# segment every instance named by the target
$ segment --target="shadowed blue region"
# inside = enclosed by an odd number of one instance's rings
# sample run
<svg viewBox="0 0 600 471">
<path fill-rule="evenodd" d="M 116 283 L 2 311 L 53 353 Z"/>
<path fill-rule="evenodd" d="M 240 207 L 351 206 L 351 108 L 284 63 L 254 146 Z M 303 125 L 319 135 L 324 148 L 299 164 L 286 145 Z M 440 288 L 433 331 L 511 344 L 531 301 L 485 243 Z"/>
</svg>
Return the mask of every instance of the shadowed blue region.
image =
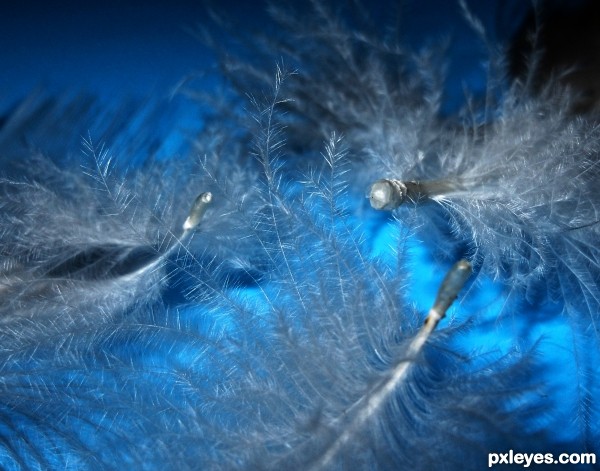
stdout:
<svg viewBox="0 0 600 471">
<path fill-rule="evenodd" d="M 388 216 L 386 221 L 381 218 L 376 219 L 377 214 L 382 213 L 375 213 L 373 219 L 380 224 L 368 226 L 371 231 L 365 236 L 372 246 L 371 252 L 372 256 L 379 258 L 383 263 L 392 265 L 399 263 L 398 257 L 402 257 L 402 263 L 406 268 L 405 272 L 407 291 L 409 295 L 409 301 L 424 318 L 433 305 L 436 295 L 441 283 L 452 263 L 444 264 L 434 261 L 428 248 L 420 241 L 416 235 L 411 235 L 409 228 L 404 226 L 401 220 L 395 220 Z M 404 253 L 398 255 L 398 250 L 404 249 Z"/>
<path fill-rule="evenodd" d="M 145 97 L 154 91 L 172 87 L 189 73 L 213 67 L 208 52 L 191 32 L 195 24 L 203 22 L 207 14 L 206 5 L 201 2 L 178 1 L 167 4 L 163 2 L 77 2 L 67 1 L 51 4 L 26 1 L 3 6 L 0 44 L 4 66 L 0 86 L 0 105 L 5 97 L 24 96 L 39 85 L 49 92 L 62 92 L 64 86 L 95 93 L 104 99 L 123 98 L 130 96 Z"/>
<path fill-rule="evenodd" d="M 571 360 L 573 346 L 569 338 L 568 319 L 562 315 L 560 306 L 553 305 L 537 306 L 525 306 L 521 303 L 509 300 L 500 283 L 485 280 L 476 282 L 477 289 L 470 290 L 464 302 L 457 303 L 449 323 L 460 323 L 462 319 L 475 316 L 473 322 L 455 343 L 457 348 L 473 359 L 476 364 L 479 354 L 484 358 L 488 355 L 502 357 L 515 352 L 532 352 L 541 366 L 535 370 L 534 384 L 530 386 L 529 392 L 521 397 L 519 402 L 509 401 L 510 406 L 516 410 L 527 403 L 543 407 L 544 411 L 523 424 L 533 435 L 536 431 L 553 430 L 552 437 L 555 444 L 570 444 L 581 431 L 564 421 L 566 416 L 572 413 L 572 408 L 576 402 L 571 380 L 576 373 Z M 535 318 L 542 310 L 548 317 L 543 322 Z M 520 388 L 519 382 L 513 381 L 514 388 Z"/>
<path fill-rule="evenodd" d="M 596 427 L 591 417 L 583 417 L 594 412 L 577 410 L 583 395 L 588 394 L 588 375 L 582 372 L 590 362 L 595 365 L 597 361 L 596 347 L 593 339 L 584 337 L 572 324 L 575 320 L 564 312 L 562 304 L 543 300 L 535 304 L 530 304 L 519 298 L 507 298 L 506 289 L 499 282 L 477 280 L 477 288 L 471 292 L 465 301 L 457 304 L 453 321 L 460 321 L 463 316 L 476 316 L 475 325 L 456 342 L 459 349 L 474 358 L 479 354 L 507 355 L 513 352 L 532 352 L 538 363 L 535 373 L 533 386 L 526 395 L 521 396 L 519 402 L 509 405 L 517 410 L 526 403 L 535 404 L 541 412 L 522 423 L 531 434 L 552 430 L 551 441 L 559 451 L 596 451 L 596 444 L 583 443 Z M 520 388 L 519 381 L 514 381 L 514 388 Z M 589 345 L 589 350 L 581 351 L 583 345 Z M 582 337 L 575 340 L 574 335 Z M 531 445 L 524 443 L 524 447 Z"/>
<path fill-rule="evenodd" d="M 485 27 L 485 37 L 481 36 L 465 18 L 458 1 L 448 2 L 443 0 L 406 2 L 401 9 L 401 39 L 415 51 L 428 47 L 435 49 L 439 48 L 441 39 L 445 39 L 444 53 L 446 72 L 443 88 L 443 99 L 440 112 L 444 116 L 453 116 L 464 108 L 466 98 L 483 99 L 486 93 L 486 86 L 489 74 L 489 55 L 497 51 L 487 50 L 488 46 L 493 47 L 506 48 L 531 7 L 530 2 L 510 1 L 503 2 L 497 1 L 488 2 L 466 1 L 467 7 Z"/>
<path fill-rule="evenodd" d="M 192 154 L 194 135 L 204 122 L 203 109 L 187 99 L 175 97 L 167 101 L 161 97 L 142 100 L 133 98 L 113 100 L 106 102 L 93 95 L 67 92 L 56 97 L 44 92 L 32 93 L 13 108 L 4 122 L 0 124 L 0 143 L 3 149 L 0 161 L 5 173 L 8 167 L 21 160 L 23 154 L 40 152 L 59 166 L 73 168 L 87 165 L 83 140 L 88 140 L 98 149 L 105 149 L 113 158 L 114 166 L 124 173 L 130 168 L 139 168 L 150 160 L 159 161 L 178 158 Z"/>
</svg>

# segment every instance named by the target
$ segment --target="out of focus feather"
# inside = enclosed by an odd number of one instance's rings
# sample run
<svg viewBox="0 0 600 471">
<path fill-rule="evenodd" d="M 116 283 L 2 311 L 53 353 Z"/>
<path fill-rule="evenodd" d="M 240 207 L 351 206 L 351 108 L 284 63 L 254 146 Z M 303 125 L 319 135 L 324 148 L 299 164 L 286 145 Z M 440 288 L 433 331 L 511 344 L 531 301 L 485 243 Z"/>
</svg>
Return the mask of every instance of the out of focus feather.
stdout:
<svg viewBox="0 0 600 471">
<path fill-rule="evenodd" d="M 328 2 L 312 2 L 310 12 L 274 7 L 270 11 L 286 33 L 272 41 L 256 41 L 265 55 L 278 53 L 303 74 L 290 88 L 287 123 L 291 135 L 302 136 L 302 143 L 292 143 L 292 149 L 303 159 L 316 155 L 317 143 L 332 132 L 343 133 L 354 164 L 353 185 L 367 189 L 372 182 L 382 178 L 410 182 L 437 183 L 439 192 L 424 199 L 438 204 L 412 209 L 399 208 L 396 215 L 417 229 L 448 258 L 454 258 L 462 251 L 475 261 L 478 271 L 524 291 L 531 300 L 547 291 L 550 299 L 566 302 L 566 310 L 595 316 L 600 306 L 598 250 L 600 198 L 594 189 L 600 176 L 598 161 L 600 131 L 593 115 L 574 117 L 571 106 L 577 93 L 552 80 L 534 96 L 525 79 L 507 85 L 501 46 L 494 46 L 486 36 L 485 26 L 462 4 L 465 17 L 482 43 L 490 48 L 487 60 L 488 88 L 481 103 L 470 97 L 463 113 L 456 117 L 442 117 L 445 66 L 441 51 L 412 52 L 398 42 L 394 29 L 382 27 L 375 13 L 348 8 L 337 14 Z M 226 62 L 235 77 L 244 74 L 229 57 Z M 246 75 L 249 84 L 265 76 L 254 70 Z M 576 291 L 577 296 L 564 295 Z"/>
</svg>

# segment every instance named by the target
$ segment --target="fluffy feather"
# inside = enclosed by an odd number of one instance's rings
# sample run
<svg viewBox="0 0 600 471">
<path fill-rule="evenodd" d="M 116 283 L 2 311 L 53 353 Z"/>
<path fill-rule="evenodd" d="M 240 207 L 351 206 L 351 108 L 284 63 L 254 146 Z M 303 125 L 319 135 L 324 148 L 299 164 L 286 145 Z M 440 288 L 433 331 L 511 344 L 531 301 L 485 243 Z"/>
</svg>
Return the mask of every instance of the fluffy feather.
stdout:
<svg viewBox="0 0 600 471">
<path fill-rule="evenodd" d="M 451 339 L 464 335 L 455 326 L 438 336 L 423 356 L 411 348 L 411 338 L 416 334 L 419 315 L 407 306 L 402 293 L 406 282 L 401 255 L 396 265 L 387 266 L 370 257 L 354 229 L 343 178 L 347 166 L 339 138 L 332 137 L 325 149 L 326 172 L 311 173 L 300 187 L 286 180 L 277 156 L 283 146 L 275 114 L 282 75 L 278 74 L 274 100 L 258 108 L 256 154 L 263 172 L 254 189 L 263 203 L 252 214 L 252 230 L 245 236 L 256 240 L 270 269 L 261 283 L 235 289 L 220 276 L 223 266 L 207 263 L 184 246 L 185 254 L 172 262 L 194 281 L 193 305 L 172 310 L 144 295 L 145 303 L 129 307 L 126 314 L 64 326 L 44 336 L 12 330 L 3 343 L 4 466 L 8 468 L 111 468 L 126 463 L 137 468 L 281 469 L 356 469 L 410 467 L 428 469 L 434 461 L 454 468 L 467 459 L 480 466 L 484 457 L 476 450 L 510 444 L 506 434 L 520 435 L 503 399 L 505 369 L 526 368 L 518 353 L 484 356 L 466 361 L 451 347 Z M 86 277 L 81 285 L 61 287 L 66 306 L 79 315 L 105 311 L 114 314 L 130 304 L 121 292 L 128 289 L 123 279 L 110 273 L 110 290 L 99 277 Z M 15 314 L 29 313 L 40 326 L 53 305 L 45 301 L 34 309 L 20 303 L 4 323 L 13 327 Z M 97 222 L 76 220 L 72 211 L 68 227 L 62 218 L 50 218 L 45 224 L 61 234 L 76 221 L 99 237 L 105 233 Z M 124 217 L 129 198 L 118 200 L 121 210 L 108 215 L 127 223 L 112 230 L 121 234 L 145 213 L 136 210 L 132 218 Z M 400 366 L 416 361 L 405 380 L 390 382 Z M 437 449 L 433 444 L 442 440 L 469 444 L 449 453 L 449 448 Z M 105 247 L 106 243 L 74 233 L 86 247 Z M 109 297 L 111 304 L 99 305 L 92 288 Z M 9 240 L 25 240 L 38 248 L 41 243 L 9 233 Z M 93 307 L 67 301 L 76 297 L 93 302 Z M 145 283 L 155 284 L 156 275 L 140 274 Z M 69 248 L 58 251 L 71 262 Z M 101 165 L 98 178 L 104 182 L 105 166 Z M 423 450 L 416 460 L 410 450 Z M 487 368 L 494 368 L 500 374 L 488 375 Z M 90 205 L 94 198 L 78 199 Z M 241 211 L 223 217 L 239 217 Z M 86 269 L 96 264 L 82 262 Z"/>
<path fill-rule="evenodd" d="M 224 126 L 216 136 L 211 127 L 200 133 L 195 146 L 205 155 L 150 162 L 123 174 L 108 154 L 87 137 L 83 172 L 27 154 L 31 175 L 8 172 L 2 183 L 0 234 L 3 247 L 0 370 L 0 462 L 5 469 L 158 469 L 483 469 L 489 452 L 580 452 L 597 450 L 594 362 L 597 358 L 597 338 L 588 334 L 597 282 L 597 253 L 594 248 L 596 203 L 589 187 L 598 175 L 590 155 L 596 152 L 596 127 L 589 121 L 547 111 L 543 121 L 537 111 L 564 109 L 544 96 L 534 100 L 510 91 L 484 128 L 479 122 L 464 131 L 440 117 L 441 71 L 425 54 L 415 56 L 361 32 L 351 33 L 320 3 L 315 3 L 314 22 L 295 21 L 293 14 L 276 13 L 288 30 L 287 46 L 300 73 L 288 79 L 280 67 L 266 99 L 252 98 L 251 125 L 244 130 Z M 479 278 L 466 289 L 464 304 L 418 349 L 423 312 L 411 305 L 410 294 L 420 281 L 410 258 L 421 244 L 414 234 L 424 227 L 433 245 L 446 247 L 446 257 L 458 255 L 467 244 L 479 265 Z M 465 188 L 393 220 L 363 210 L 362 191 L 369 182 L 380 177 L 458 182 Z M 565 323 L 539 304 L 530 316 L 520 312 L 532 306 L 519 297 L 532 279 L 587 293 L 588 307 L 565 295 L 560 298 L 574 315 Z M 473 297 L 486 281 L 485 274 L 498 274 L 515 290 L 491 302 Z M 210 190 L 214 203 L 192 234 L 182 227 L 197 195 Z M 257 96 L 253 76 L 263 88 L 265 73 L 252 65 L 233 74 Z M 394 232 L 393 248 L 374 247 L 376 233 Z M 435 288 L 430 288 L 418 301 L 429 307 L 435 303 Z M 556 364 L 567 361 L 573 376 L 562 381 Z M 495 316 L 508 309 L 517 312 L 508 324 Z M 0 138 L 7 155 L 14 155 L 14 140 Z M 376 230 L 365 232 L 369 219 L 376 220 Z M 559 395 L 565 386 L 573 389 L 566 400 Z M 453 235 L 445 232 L 448 220 L 455 222 Z"/>
<path fill-rule="evenodd" d="M 600 131 L 593 117 L 574 117 L 571 111 L 572 94 L 553 80 L 535 97 L 526 86 L 532 79 L 525 77 L 508 88 L 503 77 L 503 57 L 487 38 L 484 27 L 462 2 L 465 18 L 490 51 L 488 62 L 488 89 L 482 106 L 472 99 L 461 118 L 442 119 L 444 68 L 442 58 L 429 50 L 416 54 L 394 41 L 393 35 L 362 10 L 335 15 L 326 2 L 312 2 L 312 14 L 273 7 L 272 15 L 288 34 L 278 42 L 273 41 L 264 46 L 285 56 L 293 66 L 307 73 L 290 86 L 289 121 L 290 134 L 302 136 L 302 144 L 296 144 L 302 156 L 314 154 L 320 140 L 333 131 L 343 133 L 357 167 L 352 174 L 355 187 L 366 187 L 382 178 L 437 184 L 437 191 L 425 200 L 437 202 L 437 206 L 398 211 L 398 217 L 423 230 L 421 235 L 434 234 L 430 241 L 456 257 L 455 249 L 468 244 L 468 253 L 484 274 L 529 291 L 530 300 L 547 290 L 553 300 L 571 298 L 563 293 L 577 292 L 577 306 L 567 305 L 567 310 L 594 315 L 598 312 L 599 255 L 594 243 L 599 235 L 598 215 L 600 202 L 594 188 L 599 178 L 598 156 Z M 240 82 L 240 67 L 230 59 L 225 63 Z M 266 75 L 253 69 L 244 84 Z M 532 64 L 530 76 L 537 72 Z"/>
</svg>

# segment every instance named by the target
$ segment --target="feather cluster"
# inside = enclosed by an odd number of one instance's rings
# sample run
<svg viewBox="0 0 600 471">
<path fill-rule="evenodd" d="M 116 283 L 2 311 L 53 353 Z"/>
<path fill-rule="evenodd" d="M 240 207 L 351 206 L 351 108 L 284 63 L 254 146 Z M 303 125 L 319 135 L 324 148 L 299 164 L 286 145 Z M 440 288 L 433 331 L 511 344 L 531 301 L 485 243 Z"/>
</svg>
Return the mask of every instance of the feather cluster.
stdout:
<svg viewBox="0 0 600 471">
<path fill-rule="evenodd" d="M 581 302 L 566 309 L 594 316 L 600 307 L 598 251 L 600 197 L 594 189 L 600 177 L 598 163 L 600 132 L 595 115 L 575 116 L 571 105 L 580 98 L 574 90 L 561 87 L 557 77 L 534 95 L 531 84 L 536 76 L 535 56 L 532 52 L 529 74 L 507 86 L 505 56 L 488 40 L 482 23 L 461 3 L 466 21 L 489 49 L 488 84 L 483 103 L 470 97 L 464 111 L 456 116 L 443 117 L 444 95 L 444 59 L 434 51 L 415 53 L 375 30 L 382 27 L 361 10 L 337 16 L 324 3 L 314 2 L 312 14 L 272 7 L 272 14 L 287 35 L 272 47 L 297 69 L 308 72 L 291 86 L 288 125 L 290 135 L 301 136 L 303 144 L 293 143 L 303 156 L 316 154 L 320 141 L 332 132 L 343 133 L 356 169 L 351 175 L 355 188 L 366 189 L 378 179 L 441 183 L 442 191 L 428 199 L 436 205 L 397 211 L 397 216 L 421 230 L 434 246 L 442 247 L 445 257 L 456 258 L 456 246 L 462 249 L 484 274 L 526 291 L 532 300 L 545 291 L 554 300 L 576 299 Z M 225 63 L 233 75 L 241 69 L 230 59 Z M 248 76 L 266 80 L 266 74 L 253 70 Z"/>
<path fill-rule="evenodd" d="M 597 333 L 589 331 L 598 316 L 598 197 L 592 188 L 597 180 L 598 129 L 591 117 L 572 117 L 568 99 L 549 94 L 532 97 L 518 83 L 463 119 L 442 118 L 443 70 L 429 53 L 413 54 L 357 23 L 351 28 L 317 1 L 309 18 L 289 10 L 272 10 L 286 35 L 274 36 L 261 51 L 280 53 L 299 72 L 291 75 L 278 65 L 274 78 L 256 62 L 226 60 L 226 71 L 235 88 L 251 93 L 246 119 L 215 134 L 212 125 L 199 130 L 194 147 L 169 160 L 149 159 L 141 166 L 122 166 L 90 135 L 84 139 L 81 169 L 55 139 L 45 138 L 35 146 L 56 145 L 63 159 L 51 159 L 15 145 L 15 136 L 46 115 L 33 107 L 33 121 L 16 114 L 0 132 L 2 170 L 0 213 L 0 463 L 3 469 L 315 469 L 483 469 L 491 452 L 597 452 L 594 364 L 598 353 Z M 479 271 L 458 308 L 417 351 L 413 346 L 426 315 L 410 299 L 419 280 L 413 254 L 427 245 L 440 272 L 448 260 L 467 254 Z M 398 209 L 392 219 L 367 208 L 363 190 L 379 178 L 443 182 L 451 193 L 431 195 L 429 203 Z M 492 301 L 476 296 L 493 277 L 504 282 Z M 195 213 L 197 196 L 209 193 L 211 206 Z M 545 315 L 549 299 L 571 316 Z M 434 306 L 435 287 L 419 298 L 418 305 Z M 394 234 L 383 250 L 372 239 L 385 232 Z M 568 362 L 569 381 L 557 375 L 557 361 Z M 128 150 L 132 158 L 148 149 L 144 140 Z M 22 169 L 11 166 L 17 156 L 26 162 Z M 564 387 L 572 387 L 567 400 L 558 398 Z M 506 324 L 498 314 L 514 313 Z M 567 351 L 559 359 L 556 346 Z"/>
</svg>

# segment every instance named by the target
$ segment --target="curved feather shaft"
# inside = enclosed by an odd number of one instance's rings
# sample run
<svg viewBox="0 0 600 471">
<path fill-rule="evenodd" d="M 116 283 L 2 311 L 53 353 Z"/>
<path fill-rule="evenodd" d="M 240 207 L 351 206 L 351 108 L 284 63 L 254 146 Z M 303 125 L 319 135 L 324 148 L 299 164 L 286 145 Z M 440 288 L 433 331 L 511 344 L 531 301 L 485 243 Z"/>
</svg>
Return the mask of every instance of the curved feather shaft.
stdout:
<svg viewBox="0 0 600 471">
<path fill-rule="evenodd" d="M 315 470 L 326 469 L 336 457 L 344 445 L 350 440 L 366 421 L 377 414 L 388 398 L 406 378 L 411 364 L 415 358 L 420 352 L 434 330 L 460 292 L 472 272 L 471 264 L 463 259 L 453 265 L 446 275 L 439 289 L 433 306 L 429 312 L 424 324 L 408 346 L 405 357 L 398 362 L 387 378 L 377 385 L 363 399 L 364 403 L 359 409 L 357 413 L 348 426 L 326 451 L 312 468 Z"/>
<path fill-rule="evenodd" d="M 458 180 L 404 181 L 393 179 L 380 179 L 372 184 L 368 195 L 372 208 L 380 210 L 392 210 L 397 208 L 406 202 L 419 203 L 437 196 L 442 196 L 459 191 L 463 191 L 467 188 Z"/>
</svg>

